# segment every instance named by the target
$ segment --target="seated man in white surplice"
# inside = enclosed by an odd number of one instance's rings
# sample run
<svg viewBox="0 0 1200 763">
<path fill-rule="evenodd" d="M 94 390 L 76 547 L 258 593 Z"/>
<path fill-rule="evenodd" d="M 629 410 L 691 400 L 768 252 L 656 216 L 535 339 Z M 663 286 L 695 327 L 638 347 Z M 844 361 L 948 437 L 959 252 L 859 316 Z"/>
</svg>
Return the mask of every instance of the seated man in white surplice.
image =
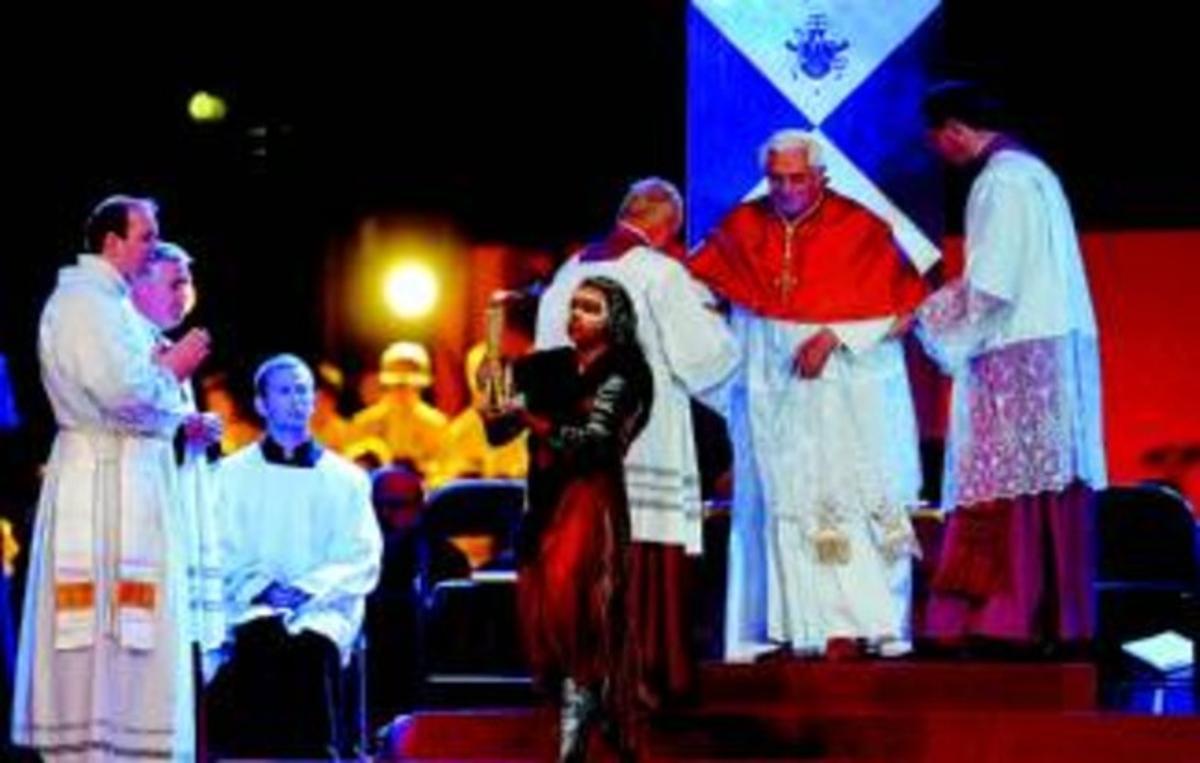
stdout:
<svg viewBox="0 0 1200 763">
<path fill-rule="evenodd" d="M 227 616 L 234 629 L 229 661 L 222 669 L 210 699 L 212 751 L 233 757 L 327 757 L 337 752 L 336 691 L 339 666 L 347 662 L 362 623 L 365 598 L 375 587 L 380 569 L 381 537 L 371 504 L 369 479 L 357 466 L 315 443 L 309 425 L 314 406 L 314 380 L 310 369 L 296 356 L 278 355 L 262 363 L 255 376 L 256 408 L 267 424 L 264 438 L 227 458 L 219 471 L 219 526 L 222 534 L 221 555 L 226 571 Z"/>
</svg>

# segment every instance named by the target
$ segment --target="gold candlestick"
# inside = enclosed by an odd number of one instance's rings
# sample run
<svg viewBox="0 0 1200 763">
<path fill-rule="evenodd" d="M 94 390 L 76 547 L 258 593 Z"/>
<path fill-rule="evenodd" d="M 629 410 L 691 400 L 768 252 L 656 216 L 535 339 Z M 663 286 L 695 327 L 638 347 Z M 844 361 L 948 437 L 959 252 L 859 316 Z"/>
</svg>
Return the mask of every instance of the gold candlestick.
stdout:
<svg viewBox="0 0 1200 763">
<path fill-rule="evenodd" d="M 508 408 L 511 404 L 513 389 L 511 366 L 503 357 L 501 345 L 503 336 L 505 303 L 509 292 L 499 291 L 493 294 L 485 310 L 485 352 L 480 371 L 484 407 L 487 412 L 498 413 Z"/>
</svg>

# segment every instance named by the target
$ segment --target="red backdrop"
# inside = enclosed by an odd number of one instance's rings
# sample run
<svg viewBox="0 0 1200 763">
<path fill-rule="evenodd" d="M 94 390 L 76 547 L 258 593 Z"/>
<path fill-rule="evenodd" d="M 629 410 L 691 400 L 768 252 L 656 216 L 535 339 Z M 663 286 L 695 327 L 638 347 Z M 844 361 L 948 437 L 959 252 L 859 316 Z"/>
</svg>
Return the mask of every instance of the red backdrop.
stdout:
<svg viewBox="0 0 1200 763">
<path fill-rule="evenodd" d="M 1100 332 L 1106 442 L 1110 479 L 1114 484 L 1152 478 L 1168 479 L 1181 487 L 1195 507 L 1200 506 L 1200 387 L 1196 382 L 1200 371 L 1200 230 L 1097 232 L 1082 235 L 1082 245 Z M 927 373 L 917 368 L 918 399 L 926 435 L 937 435 L 944 427 L 944 389 L 931 394 Z M 946 241 L 946 274 L 961 272 L 962 246 L 960 238 Z"/>
</svg>

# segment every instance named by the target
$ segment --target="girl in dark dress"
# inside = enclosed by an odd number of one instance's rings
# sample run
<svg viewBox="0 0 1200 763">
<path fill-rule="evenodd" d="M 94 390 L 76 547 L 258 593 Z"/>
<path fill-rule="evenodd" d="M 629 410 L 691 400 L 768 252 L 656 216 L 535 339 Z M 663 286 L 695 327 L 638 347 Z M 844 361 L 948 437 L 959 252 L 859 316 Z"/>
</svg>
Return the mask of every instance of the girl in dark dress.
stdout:
<svg viewBox="0 0 1200 763">
<path fill-rule="evenodd" d="M 651 374 L 636 339 L 636 320 L 630 297 L 615 280 L 599 277 L 583 280 L 572 297 L 568 331 L 573 347 L 534 353 L 517 361 L 512 369 L 517 402 L 503 413 L 485 416 L 490 440 L 496 445 L 529 428 L 528 511 L 518 540 L 518 598 L 524 641 L 535 678 L 543 688 L 562 689 L 560 760 L 583 760 L 591 731 L 602 721 L 610 741 L 624 757 L 633 754 L 635 665 L 626 584 L 630 535 L 623 467 L 624 452 L 647 420 L 653 396 Z"/>
</svg>

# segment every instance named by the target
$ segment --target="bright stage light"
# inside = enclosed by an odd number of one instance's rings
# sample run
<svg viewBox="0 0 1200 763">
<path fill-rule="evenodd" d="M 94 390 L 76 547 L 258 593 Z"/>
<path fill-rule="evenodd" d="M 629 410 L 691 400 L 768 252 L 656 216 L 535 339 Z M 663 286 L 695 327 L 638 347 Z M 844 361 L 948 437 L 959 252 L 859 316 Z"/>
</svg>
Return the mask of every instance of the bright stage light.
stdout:
<svg viewBox="0 0 1200 763">
<path fill-rule="evenodd" d="M 436 276 L 429 267 L 422 263 L 410 262 L 395 266 L 388 273 L 384 280 L 384 294 L 388 307 L 400 318 L 411 319 L 424 317 L 430 313 L 437 301 L 439 288 Z"/>
<path fill-rule="evenodd" d="M 188 105 L 188 113 L 195 122 L 216 122 L 221 120 L 226 116 L 227 108 L 225 101 L 220 97 L 204 91 L 198 91 L 191 98 Z"/>
</svg>

